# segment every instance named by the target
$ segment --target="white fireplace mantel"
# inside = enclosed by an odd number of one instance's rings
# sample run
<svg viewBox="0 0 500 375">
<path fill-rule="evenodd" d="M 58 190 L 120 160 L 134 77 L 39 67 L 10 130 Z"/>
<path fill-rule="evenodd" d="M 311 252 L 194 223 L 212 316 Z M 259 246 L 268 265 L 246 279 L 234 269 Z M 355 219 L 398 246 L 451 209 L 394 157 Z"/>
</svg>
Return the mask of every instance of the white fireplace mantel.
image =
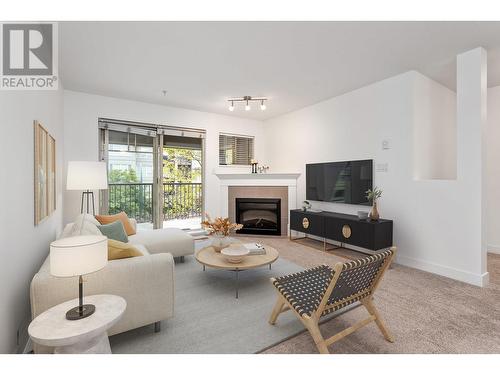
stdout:
<svg viewBox="0 0 500 375">
<path fill-rule="evenodd" d="M 217 177 L 221 180 L 230 180 L 234 179 L 251 180 L 292 180 L 296 181 L 300 174 L 301 173 L 215 173 Z"/>
<path fill-rule="evenodd" d="M 228 190 L 229 186 L 284 186 L 288 187 L 288 209 L 297 209 L 297 180 L 301 173 L 214 173 L 220 180 L 220 190 L 221 216 L 226 217 L 228 216 Z"/>
</svg>

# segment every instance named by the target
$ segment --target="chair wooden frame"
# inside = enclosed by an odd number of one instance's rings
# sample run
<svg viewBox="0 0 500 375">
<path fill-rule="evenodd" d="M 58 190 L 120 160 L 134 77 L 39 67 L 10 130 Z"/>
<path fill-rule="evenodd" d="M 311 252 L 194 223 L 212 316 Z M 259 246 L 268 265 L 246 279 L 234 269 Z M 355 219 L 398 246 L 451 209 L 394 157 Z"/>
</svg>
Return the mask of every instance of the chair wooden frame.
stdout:
<svg viewBox="0 0 500 375">
<path fill-rule="evenodd" d="M 290 310 L 294 312 L 311 335 L 318 349 L 321 354 L 329 354 L 328 346 L 336 342 L 374 321 L 386 340 L 392 343 L 394 339 L 373 302 L 373 293 L 377 288 L 385 272 L 391 264 L 396 253 L 396 247 L 391 247 L 392 254 L 387 257 L 375 276 L 369 288 L 357 292 L 346 298 L 332 304 L 328 305 L 329 299 L 337 284 L 337 282 L 343 271 L 344 263 L 340 262 L 333 266 L 334 274 L 318 306 L 310 316 L 306 314 L 299 314 L 278 289 L 278 298 L 270 316 L 269 323 L 273 325 L 275 324 L 279 315 L 284 312 Z M 360 304 L 356 307 L 364 306 L 369 315 L 366 319 L 362 320 L 334 335 L 325 339 L 321 333 L 319 326 L 319 321 L 325 310 L 330 310 L 334 311 L 340 306 L 344 307 L 356 300 L 360 295 L 367 295 L 359 300 Z M 276 279 L 272 277 L 271 281 L 274 285 Z"/>
</svg>

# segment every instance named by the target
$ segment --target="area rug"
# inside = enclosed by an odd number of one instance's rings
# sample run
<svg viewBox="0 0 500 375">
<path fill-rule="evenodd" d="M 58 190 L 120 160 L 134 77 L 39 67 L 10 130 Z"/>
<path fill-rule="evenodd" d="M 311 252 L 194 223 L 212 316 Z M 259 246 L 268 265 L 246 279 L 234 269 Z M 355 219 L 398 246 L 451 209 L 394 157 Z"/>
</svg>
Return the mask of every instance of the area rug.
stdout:
<svg viewBox="0 0 500 375">
<path fill-rule="evenodd" d="M 151 325 L 110 337 L 112 353 L 256 353 L 303 331 L 304 327 L 292 313 L 282 314 L 275 326 L 269 325 L 268 319 L 275 302 L 276 292 L 268 280 L 273 277 L 299 271 L 303 268 L 291 262 L 280 258 L 272 265 L 272 269 L 264 267 L 239 273 L 239 298 L 235 299 L 235 272 L 207 268 L 204 272 L 201 265 L 190 255 L 184 262 L 175 265 L 175 300 L 174 317 L 163 322 L 161 332 L 155 333 Z"/>
</svg>

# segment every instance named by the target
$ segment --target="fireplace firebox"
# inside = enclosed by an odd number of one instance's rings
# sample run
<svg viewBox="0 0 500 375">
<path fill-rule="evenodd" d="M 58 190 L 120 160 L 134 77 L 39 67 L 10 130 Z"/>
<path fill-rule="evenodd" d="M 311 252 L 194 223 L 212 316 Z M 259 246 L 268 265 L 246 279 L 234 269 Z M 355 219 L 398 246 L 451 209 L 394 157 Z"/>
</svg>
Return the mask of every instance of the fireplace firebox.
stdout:
<svg viewBox="0 0 500 375">
<path fill-rule="evenodd" d="M 281 235 L 281 199 L 263 198 L 235 198 L 236 208 L 236 222 L 243 225 L 243 228 L 237 231 L 237 233 L 246 234 Z"/>
</svg>

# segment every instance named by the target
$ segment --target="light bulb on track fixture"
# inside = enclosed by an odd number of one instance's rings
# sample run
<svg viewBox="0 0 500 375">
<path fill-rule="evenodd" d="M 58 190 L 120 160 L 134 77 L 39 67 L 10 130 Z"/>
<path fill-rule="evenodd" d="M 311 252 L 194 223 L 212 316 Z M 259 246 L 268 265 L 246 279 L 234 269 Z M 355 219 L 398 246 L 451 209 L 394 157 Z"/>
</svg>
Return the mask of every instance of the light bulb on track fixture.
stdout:
<svg viewBox="0 0 500 375">
<path fill-rule="evenodd" d="M 251 106 L 251 102 L 255 102 L 260 104 L 260 108 L 262 111 L 266 110 L 266 101 L 269 100 L 265 97 L 254 97 L 248 95 L 241 97 L 232 97 L 227 99 L 228 105 L 228 110 L 232 112 L 235 111 L 234 101 L 235 102 L 239 103 L 240 102 L 244 104 L 244 107 L 245 111 L 249 111 L 252 109 Z"/>
</svg>

